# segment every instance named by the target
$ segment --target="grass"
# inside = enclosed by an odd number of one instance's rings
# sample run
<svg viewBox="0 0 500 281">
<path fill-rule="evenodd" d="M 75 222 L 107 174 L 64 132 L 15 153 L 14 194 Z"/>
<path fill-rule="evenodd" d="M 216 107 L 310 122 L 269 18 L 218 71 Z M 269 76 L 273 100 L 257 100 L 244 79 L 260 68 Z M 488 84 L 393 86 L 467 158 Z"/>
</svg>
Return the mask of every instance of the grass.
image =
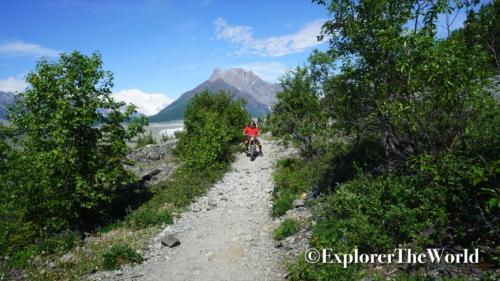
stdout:
<svg viewBox="0 0 500 281">
<path fill-rule="evenodd" d="M 274 232 L 272 237 L 276 240 L 282 240 L 296 233 L 300 230 L 300 225 L 299 221 L 295 220 L 296 219 L 286 218 Z"/>
<path fill-rule="evenodd" d="M 149 134 L 144 134 L 137 137 L 136 144 L 136 149 L 139 148 L 144 147 L 150 144 L 156 144 L 156 142 L 152 134 L 152 132 L 149 132 Z"/>
<path fill-rule="evenodd" d="M 299 198 L 302 193 L 306 193 L 310 191 L 312 187 L 316 185 L 322 175 L 322 172 L 326 170 L 328 166 L 327 165 L 328 155 L 325 155 L 307 162 L 298 158 L 289 158 L 278 161 L 275 171 L 273 175 L 275 186 L 273 194 L 273 198 L 272 217 L 278 217 L 283 215 L 294 206 L 292 204 L 294 200 Z"/>
<path fill-rule="evenodd" d="M 115 245 L 108 250 L 103 256 L 103 268 L 106 270 L 111 270 L 116 269 L 125 264 L 134 263 L 140 263 L 144 260 L 141 255 L 133 250 L 130 246 L 126 245 Z"/>
</svg>

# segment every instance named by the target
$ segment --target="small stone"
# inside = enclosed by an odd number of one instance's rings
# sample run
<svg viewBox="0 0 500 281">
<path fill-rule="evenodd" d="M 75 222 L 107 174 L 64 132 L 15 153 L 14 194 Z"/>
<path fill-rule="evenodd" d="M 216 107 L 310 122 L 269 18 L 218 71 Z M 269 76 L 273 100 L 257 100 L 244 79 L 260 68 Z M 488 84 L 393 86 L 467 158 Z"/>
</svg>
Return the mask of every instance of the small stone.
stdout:
<svg viewBox="0 0 500 281">
<path fill-rule="evenodd" d="M 75 262 L 75 258 L 71 253 L 67 253 L 65 254 L 60 258 L 60 262 L 63 264 L 68 264 L 73 263 Z"/>
<path fill-rule="evenodd" d="M 224 201 L 228 201 L 228 198 L 226 196 L 222 196 L 220 199 Z"/>
<path fill-rule="evenodd" d="M 294 203 L 292 203 L 295 208 L 303 207 L 304 205 L 304 200 L 298 199 L 297 199 L 292 202 Z"/>
<path fill-rule="evenodd" d="M 176 246 L 180 245 L 180 240 L 172 234 L 168 234 L 161 238 L 161 242 L 162 244 L 171 248 Z"/>
<path fill-rule="evenodd" d="M 214 200 L 209 200 L 208 202 L 208 206 L 212 208 L 218 207 L 217 206 L 217 202 Z"/>
</svg>

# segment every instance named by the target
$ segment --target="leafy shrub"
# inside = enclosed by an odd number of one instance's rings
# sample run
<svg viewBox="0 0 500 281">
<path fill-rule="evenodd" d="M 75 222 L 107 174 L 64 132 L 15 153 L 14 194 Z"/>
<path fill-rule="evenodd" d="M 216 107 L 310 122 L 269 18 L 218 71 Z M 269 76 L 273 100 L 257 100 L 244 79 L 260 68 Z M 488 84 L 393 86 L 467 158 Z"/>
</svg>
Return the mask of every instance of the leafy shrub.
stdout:
<svg viewBox="0 0 500 281">
<path fill-rule="evenodd" d="M 136 148 L 139 148 L 144 147 L 150 144 L 156 144 L 156 142 L 154 138 L 153 137 L 152 132 L 149 132 L 149 134 L 143 134 L 137 137 L 136 144 Z"/>
<path fill-rule="evenodd" d="M 323 197 L 316 213 L 318 222 L 313 231 L 312 243 L 318 247 L 332 247 L 337 251 L 349 251 L 356 247 L 362 252 L 372 253 L 382 252 L 396 248 L 400 244 L 411 244 L 415 249 L 438 244 L 449 215 L 446 209 L 446 190 L 440 186 L 427 184 L 417 177 L 405 177 L 383 176 L 373 178 L 361 176 L 338 187 L 335 193 Z"/>
<path fill-rule="evenodd" d="M 289 280 L 294 281 L 332 281 L 330 280 L 346 281 L 361 280 L 365 275 L 359 272 L 359 266 L 356 264 L 350 264 L 352 265 L 344 269 L 341 265 L 335 264 L 313 264 L 306 262 L 303 255 L 298 255 L 301 257 L 296 261 L 288 265 L 288 270 L 290 273 Z"/>
<path fill-rule="evenodd" d="M 186 134 L 180 134 L 180 139 L 177 146 L 178 153 L 185 159 L 188 166 L 193 169 L 199 169 L 217 165 L 223 165 L 229 161 L 230 154 L 230 145 L 238 143 L 242 137 L 242 128 L 250 118 L 248 114 L 243 107 L 243 101 L 233 101 L 229 94 L 222 92 L 215 94 L 205 91 L 195 96 L 186 109 L 184 122 Z"/>
<path fill-rule="evenodd" d="M 136 210 L 127 217 L 127 224 L 134 228 L 144 228 L 149 226 L 158 225 L 162 223 L 171 224 L 173 221 L 171 214 L 166 210 L 160 209 L 156 210 L 152 210 L 146 207 L 141 207 Z"/>
<path fill-rule="evenodd" d="M 272 120 L 273 134 L 278 135 L 291 135 L 293 139 L 297 143 L 301 153 L 307 159 L 311 158 L 320 153 L 324 152 L 328 142 L 328 130 L 317 130 L 320 128 L 324 128 L 328 127 L 326 116 L 323 111 L 319 96 L 320 94 L 315 84 L 314 78 L 308 68 L 304 67 L 298 67 L 286 74 L 280 82 L 284 90 L 277 94 L 278 101 L 273 107 L 273 115 Z"/>
<path fill-rule="evenodd" d="M 204 194 L 207 188 L 221 178 L 227 168 L 227 165 L 216 168 L 213 167 L 202 170 L 192 170 L 185 166 L 177 169 L 171 177 L 164 182 L 158 184 L 151 188 L 155 194 L 150 200 L 137 209 L 132 211 L 125 217 L 124 224 L 134 229 L 138 229 L 161 224 L 162 223 L 171 224 L 173 219 L 172 214 L 173 208 L 182 208 L 189 204 L 198 196 Z"/>
<path fill-rule="evenodd" d="M 69 54 L 62 54 L 57 62 L 51 63 L 43 59 L 39 61 L 35 69 L 27 75 L 27 82 L 31 85 L 19 97 L 8 113 L 10 128 L 14 133 L 9 139 L 15 149 L 9 157 L 3 161 L 6 170 L 0 174 L 0 209 L 8 210 L 26 226 L 36 226 L 38 234 L 46 236 L 68 228 L 85 228 L 105 217 L 106 206 L 111 200 L 114 192 L 124 190 L 137 179 L 123 168 L 123 162 L 126 156 L 127 147 L 125 142 L 141 132 L 146 120 L 142 117 L 132 120 L 127 129 L 122 125 L 135 113 L 135 107 L 129 106 L 124 113 L 120 109 L 126 104 L 113 101 L 111 96 L 112 78 L 111 73 L 102 69 L 102 63 L 100 55 L 96 53 L 88 57 L 77 52 Z M 24 243 L 29 244 L 34 241 L 28 238 Z M 24 237 L 31 237 L 31 230 Z M 16 238 L 8 234 L 8 240 Z"/>
<path fill-rule="evenodd" d="M 292 207 L 293 200 L 298 199 L 302 193 L 309 192 L 319 181 L 324 172 L 328 166 L 329 155 L 322 155 L 308 161 L 297 158 L 291 158 L 279 160 L 276 166 L 276 170 L 273 175 L 275 186 L 273 194 L 273 206 L 272 213 L 273 217 L 281 216 Z"/>
<path fill-rule="evenodd" d="M 38 243 L 37 248 L 39 252 L 51 253 L 60 252 L 66 252 L 68 251 L 81 242 L 81 238 L 79 234 L 75 232 L 71 231 L 66 231 L 68 232 L 63 232 L 43 239 Z"/>
<path fill-rule="evenodd" d="M 130 246 L 126 245 L 119 245 L 113 246 L 103 255 L 103 262 L 102 267 L 107 270 L 112 270 L 118 268 L 124 264 L 133 263 L 139 263 L 143 261 L 142 256 L 134 251 Z"/>
<path fill-rule="evenodd" d="M 288 190 L 284 190 L 277 193 L 275 193 L 273 201 L 272 214 L 273 217 L 278 217 L 283 215 L 289 210 L 292 208 L 292 204 L 294 200 L 298 197 L 298 195 Z"/>
<path fill-rule="evenodd" d="M 296 233 L 300 230 L 300 224 L 297 220 L 289 218 L 286 218 L 274 232 L 272 237 L 276 240 L 282 240 L 289 236 L 290 236 Z"/>
</svg>

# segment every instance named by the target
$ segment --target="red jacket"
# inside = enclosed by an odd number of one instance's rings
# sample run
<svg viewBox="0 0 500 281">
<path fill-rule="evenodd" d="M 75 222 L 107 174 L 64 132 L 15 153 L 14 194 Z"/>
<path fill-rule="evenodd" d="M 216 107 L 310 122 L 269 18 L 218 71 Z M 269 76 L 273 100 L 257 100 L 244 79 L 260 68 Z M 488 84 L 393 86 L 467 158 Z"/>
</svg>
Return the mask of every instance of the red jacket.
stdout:
<svg viewBox="0 0 500 281">
<path fill-rule="evenodd" d="M 254 128 L 252 128 L 247 126 L 244 130 L 244 134 L 246 135 L 257 136 L 259 135 L 260 129 L 256 127 Z"/>
</svg>

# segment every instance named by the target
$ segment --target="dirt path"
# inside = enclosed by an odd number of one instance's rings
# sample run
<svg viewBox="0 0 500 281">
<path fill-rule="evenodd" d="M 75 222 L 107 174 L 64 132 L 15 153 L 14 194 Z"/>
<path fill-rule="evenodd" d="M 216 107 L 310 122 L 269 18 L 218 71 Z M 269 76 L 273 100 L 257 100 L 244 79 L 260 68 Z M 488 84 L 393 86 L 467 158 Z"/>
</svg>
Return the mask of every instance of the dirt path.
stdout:
<svg viewBox="0 0 500 281">
<path fill-rule="evenodd" d="M 135 267 L 123 269 L 108 276 L 104 280 L 188 280 L 192 281 L 199 280 L 207 281 L 216 280 L 283 280 L 284 271 L 279 250 L 275 248 L 272 236 L 273 225 L 270 215 L 271 205 L 271 195 L 273 187 L 272 174 L 275 161 L 284 153 L 284 148 L 271 141 L 263 140 L 265 157 L 259 157 L 253 162 L 243 154 L 238 155 L 230 170 L 223 179 L 211 188 L 208 193 L 190 206 L 188 211 L 172 224 L 165 228 L 153 241 L 144 263 Z M 172 233 L 182 242 L 179 246 L 172 248 L 161 246 L 160 238 L 167 233 Z"/>
</svg>

